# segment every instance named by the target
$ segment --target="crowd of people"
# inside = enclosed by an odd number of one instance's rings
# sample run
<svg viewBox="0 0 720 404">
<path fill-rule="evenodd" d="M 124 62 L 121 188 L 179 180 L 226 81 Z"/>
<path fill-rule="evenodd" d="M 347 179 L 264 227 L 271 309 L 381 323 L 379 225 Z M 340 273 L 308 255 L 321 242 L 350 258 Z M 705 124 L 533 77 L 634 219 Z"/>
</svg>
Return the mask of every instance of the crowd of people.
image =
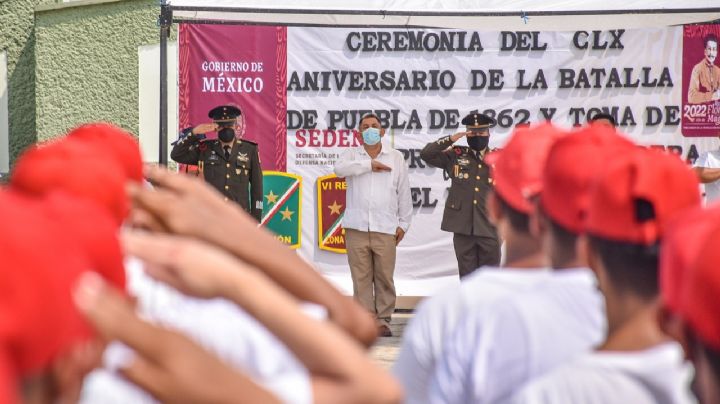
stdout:
<svg viewBox="0 0 720 404">
<path fill-rule="evenodd" d="M 595 123 L 569 132 L 547 123 L 516 128 L 503 150 L 473 155 L 478 166 L 490 174 L 485 195 L 487 217 L 505 247 L 501 263 L 492 260 L 463 277 L 461 284 L 422 301 L 405 331 L 399 358 L 391 372 L 374 363 L 367 353 L 390 314 L 387 307 L 377 310 L 376 291 L 360 302 L 342 295 L 308 263 L 258 225 L 252 214 L 200 179 L 144 165 L 134 136 L 110 124 L 84 124 L 58 139 L 32 147 L 18 158 L 7 185 L 0 189 L 0 338 L 0 403 L 241 403 L 666 403 L 720 403 L 720 274 L 713 265 L 720 259 L 720 207 L 701 207 L 697 175 L 675 155 L 638 146 L 608 126 Z M 378 151 L 364 170 L 383 172 L 397 165 L 394 153 Z M 402 214 L 384 242 L 394 249 L 410 223 Z M 461 154 L 441 138 L 432 159 L 457 158 Z M 354 278 L 386 270 L 370 261 Z M 373 184 L 357 182 L 354 191 L 372 190 Z M 381 138 L 381 127 L 367 138 Z M 472 122 L 482 134 L 483 122 Z M 339 172 L 352 173 L 352 163 Z M 359 253 L 352 260 L 368 260 Z"/>
</svg>

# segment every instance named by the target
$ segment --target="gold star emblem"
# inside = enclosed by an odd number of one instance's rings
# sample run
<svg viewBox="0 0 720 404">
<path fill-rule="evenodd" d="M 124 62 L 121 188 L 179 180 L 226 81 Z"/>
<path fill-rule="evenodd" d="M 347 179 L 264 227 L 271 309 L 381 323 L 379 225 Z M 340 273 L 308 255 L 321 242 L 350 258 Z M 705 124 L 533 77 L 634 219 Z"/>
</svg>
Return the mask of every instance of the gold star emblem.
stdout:
<svg viewBox="0 0 720 404">
<path fill-rule="evenodd" d="M 272 190 L 268 193 L 270 194 L 265 195 L 265 198 L 267 198 L 268 202 L 273 204 L 277 202 L 279 195 L 275 195 Z"/>
<path fill-rule="evenodd" d="M 292 220 L 292 214 L 296 213 L 294 212 L 289 210 L 289 207 L 286 206 L 286 208 L 284 211 L 280 211 L 280 212 L 282 216 L 282 221 L 288 220 L 288 221 Z"/>
<path fill-rule="evenodd" d="M 330 214 L 340 214 L 340 209 L 341 209 L 343 205 L 338 204 L 337 201 L 334 201 L 332 205 L 328 205 L 328 207 L 330 210 Z"/>
</svg>

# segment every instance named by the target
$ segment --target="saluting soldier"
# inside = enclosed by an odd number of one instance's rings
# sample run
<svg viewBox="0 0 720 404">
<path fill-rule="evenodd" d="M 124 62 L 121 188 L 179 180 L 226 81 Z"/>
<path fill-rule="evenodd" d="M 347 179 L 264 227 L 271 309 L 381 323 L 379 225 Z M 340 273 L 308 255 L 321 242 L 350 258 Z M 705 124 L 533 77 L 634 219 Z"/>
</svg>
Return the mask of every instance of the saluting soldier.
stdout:
<svg viewBox="0 0 720 404">
<path fill-rule="evenodd" d="M 443 137 L 436 141 L 428 143 L 421 152 L 420 157 L 429 165 L 443 169 L 452 180 L 445 206 L 441 228 L 442 230 L 454 233 L 453 239 L 454 249 L 458 263 L 460 278 L 465 276 L 482 266 L 498 266 L 500 261 L 500 246 L 495 228 L 488 219 L 485 203 L 486 197 L 493 186 L 488 166 L 483 159 L 488 150 L 489 128 L 495 125 L 495 120 L 483 114 L 472 113 L 463 118 L 461 123 L 466 126 L 466 131 Z M 452 145 L 463 137 L 467 137 L 468 146 Z"/>
<path fill-rule="evenodd" d="M 192 128 L 187 128 L 182 131 L 182 138 L 173 148 L 171 152 L 171 158 L 178 163 L 198 165 L 198 171 L 203 175 L 205 180 L 224 195 L 226 200 L 231 200 L 237 203 L 257 220 L 261 221 L 263 204 L 262 183 L 262 173 L 257 144 L 251 141 L 238 139 L 235 134 L 238 127 L 238 117 L 242 114 L 240 109 L 232 105 L 224 105 L 212 109 L 208 115 L 214 122 L 204 123 Z M 218 139 L 205 140 L 205 133 L 217 131 Z"/>
</svg>

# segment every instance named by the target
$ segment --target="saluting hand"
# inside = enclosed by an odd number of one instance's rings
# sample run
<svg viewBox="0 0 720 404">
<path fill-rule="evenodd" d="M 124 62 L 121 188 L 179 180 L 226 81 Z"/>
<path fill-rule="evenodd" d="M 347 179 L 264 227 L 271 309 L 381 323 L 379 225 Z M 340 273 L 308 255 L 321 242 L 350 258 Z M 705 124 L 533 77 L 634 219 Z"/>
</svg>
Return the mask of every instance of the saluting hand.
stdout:
<svg viewBox="0 0 720 404">
<path fill-rule="evenodd" d="M 213 241 L 222 240 L 218 236 L 221 231 L 213 231 L 212 228 L 221 228 L 231 220 L 244 231 L 257 227 L 257 223 L 233 204 L 226 203 L 217 191 L 198 178 L 176 175 L 158 167 L 146 166 L 145 173 L 149 181 L 154 185 L 154 189 L 148 189 L 132 184 L 128 184 L 128 193 L 133 203 L 130 220 L 133 225 L 155 231 L 187 235 Z"/>
<path fill-rule="evenodd" d="M 206 243 L 189 238 L 131 230 L 123 233 L 121 238 L 126 253 L 142 259 L 146 264 L 145 272 L 152 277 L 167 284 L 188 295 L 203 298 L 225 297 L 228 293 L 225 289 L 230 284 L 229 280 L 240 271 L 257 271 L 256 269 L 235 258 L 225 251 Z"/>
<path fill-rule="evenodd" d="M 454 142 L 455 142 L 471 133 L 472 132 L 466 131 L 462 132 L 458 132 L 450 136 L 451 141 Z"/>
<path fill-rule="evenodd" d="M 239 396 L 247 398 L 248 402 L 279 402 L 276 398 L 253 382 L 248 377 L 233 370 L 212 354 L 206 351 L 182 334 L 151 324 L 140 319 L 127 298 L 122 296 L 94 273 L 86 273 L 80 280 L 74 294 L 76 305 L 98 332 L 107 340 L 120 341 L 135 351 L 126 363 L 120 364 L 120 373 L 129 380 L 151 394 L 161 402 L 174 403 L 204 402 L 229 403 L 237 402 Z"/>
<path fill-rule="evenodd" d="M 218 127 L 218 125 L 214 123 L 205 123 L 197 126 L 192 129 L 192 133 L 195 134 L 207 134 L 205 133 L 216 131 Z"/>
</svg>

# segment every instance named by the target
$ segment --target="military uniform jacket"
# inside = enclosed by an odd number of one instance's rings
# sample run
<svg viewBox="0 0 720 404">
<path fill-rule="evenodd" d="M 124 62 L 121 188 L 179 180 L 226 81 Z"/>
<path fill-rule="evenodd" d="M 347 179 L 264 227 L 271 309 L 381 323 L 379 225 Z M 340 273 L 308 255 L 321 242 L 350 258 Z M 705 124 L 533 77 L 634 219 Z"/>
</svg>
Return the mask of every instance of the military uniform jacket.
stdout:
<svg viewBox="0 0 720 404">
<path fill-rule="evenodd" d="M 420 154 L 421 159 L 430 165 L 444 170 L 452 181 L 446 202 L 441 227 L 444 231 L 468 235 L 497 238 L 495 227 L 489 221 L 486 209 L 485 203 L 488 192 L 493 188 L 488 166 L 476 152 L 465 146 L 453 146 L 449 135 L 434 142 L 428 143 L 422 150 Z"/>
<path fill-rule="evenodd" d="M 229 200 L 235 201 L 257 220 L 261 221 L 263 201 L 262 169 L 261 170 L 257 144 L 246 140 L 237 139 L 230 150 L 230 158 L 226 160 L 222 143 L 217 139 L 200 141 L 195 135 L 190 134 L 176 144 L 171 151 L 171 158 L 178 163 L 194 165 L 198 165 L 206 181 L 223 194 Z"/>
</svg>

